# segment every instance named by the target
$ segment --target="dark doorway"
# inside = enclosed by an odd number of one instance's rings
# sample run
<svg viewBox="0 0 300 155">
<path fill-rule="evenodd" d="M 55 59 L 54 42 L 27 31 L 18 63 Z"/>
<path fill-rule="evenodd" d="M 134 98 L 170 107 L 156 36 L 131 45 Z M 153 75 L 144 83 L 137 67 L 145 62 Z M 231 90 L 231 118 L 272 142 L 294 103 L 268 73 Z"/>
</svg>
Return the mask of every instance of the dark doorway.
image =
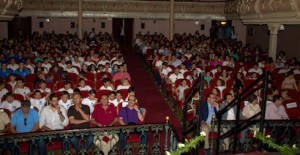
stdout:
<svg viewBox="0 0 300 155">
<path fill-rule="evenodd" d="M 126 45 L 124 46 L 130 47 L 132 46 L 133 36 L 133 19 L 131 18 L 124 18 L 124 26 L 123 23 L 123 18 L 114 18 L 113 21 L 112 26 L 113 24 L 113 31 L 114 39 L 118 41 L 121 45 L 122 46 Z M 124 32 L 121 36 L 122 25 L 123 26 Z"/>
<path fill-rule="evenodd" d="M 8 38 L 18 37 L 19 36 L 27 36 L 31 35 L 32 31 L 31 27 L 32 27 L 31 21 L 31 17 L 15 17 L 13 20 L 13 21 L 8 22 Z"/>
</svg>

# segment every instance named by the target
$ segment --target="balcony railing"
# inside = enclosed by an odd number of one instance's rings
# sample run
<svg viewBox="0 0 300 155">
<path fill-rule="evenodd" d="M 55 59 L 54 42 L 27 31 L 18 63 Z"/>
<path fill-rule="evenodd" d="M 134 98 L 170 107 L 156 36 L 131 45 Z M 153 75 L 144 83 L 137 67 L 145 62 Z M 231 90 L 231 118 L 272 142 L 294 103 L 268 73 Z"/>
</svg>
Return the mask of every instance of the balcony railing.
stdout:
<svg viewBox="0 0 300 155">
<path fill-rule="evenodd" d="M 295 144 L 298 148 L 300 145 L 300 120 L 265 120 L 265 123 L 263 125 L 263 131 L 265 136 L 270 135 L 274 142 L 280 145 L 286 144 L 290 146 Z M 258 131 L 260 127 L 260 120 L 255 120 L 251 122 L 252 126 L 243 130 L 237 130 L 238 134 L 239 142 L 237 145 L 234 145 L 234 135 L 228 137 L 229 143 L 229 152 L 251 152 L 259 150 L 259 141 L 253 137 L 253 132 L 254 130 Z M 235 127 L 235 121 L 222 121 L 221 126 L 221 135 L 230 129 Z M 212 146 L 211 150 L 215 150 L 216 148 L 214 139 L 218 138 L 217 134 L 212 134 L 211 145 Z M 219 152 L 225 152 L 225 146 L 224 139 L 220 139 Z M 275 151 L 267 146 L 263 146 L 263 149 L 269 151 Z M 216 122 L 211 126 L 217 128 Z"/>
<path fill-rule="evenodd" d="M 71 138 L 76 136 L 80 145 L 80 150 L 76 154 L 108 154 L 108 153 L 104 153 L 105 149 L 109 148 L 109 153 L 110 155 L 127 154 L 138 154 L 142 155 L 151 154 L 164 154 L 165 151 L 171 151 L 177 148 L 178 137 L 173 128 L 169 123 L 162 123 L 158 124 L 135 125 L 113 127 L 82 129 L 48 131 L 43 131 L 31 133 L 15 134 L 6 134 L 0 136 L 0 146 L 7 146 L 3 153 L 6 154 L 10 152 L 14 155 L 17 151 L 22 153 L 27 152 L 28 148 L 31 148 L 32 152 L 38 152 L 39 147 L 39 142 L 45 141 L 48 152 L 47 154 L 55 154 L 59 153 L 68 155 L 75 153 L 75 151 L 71 144 Z M 87 151 L 84 147 L 87 142 L 85 138 L 89 136 L 93 138 L 93 144 Z M 125 141 L 125 147 L 121 148 L 121 137 L 124 137 Z"/>
</svg>

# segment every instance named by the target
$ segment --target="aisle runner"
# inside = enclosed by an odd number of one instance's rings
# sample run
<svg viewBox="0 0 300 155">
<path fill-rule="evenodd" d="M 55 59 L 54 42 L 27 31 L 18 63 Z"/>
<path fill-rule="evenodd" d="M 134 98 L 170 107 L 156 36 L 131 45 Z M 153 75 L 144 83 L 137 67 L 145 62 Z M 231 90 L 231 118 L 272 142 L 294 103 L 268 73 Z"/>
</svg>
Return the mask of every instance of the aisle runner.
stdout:
<svg viewBox="0 0 300 155">
<path fill-rule="evenodd" d="M 141 61 L 141 60 L 134 51 L 126 50 L 127 51 L 122 54 L 124 54 L 124 58 L 128 65 L 129 72 L 132 78 L 132 83 L 135 88 L 137 98 L 141 107 L 145 107 L 147 111 L 146 118 L 146 123 L 155 123 L 164 122 L 166 116 L 170 116 L 170 122 L 173 124 L 178 134 L 180 138 L 181 136 L 182 129 L 180 123 L 175 117 L 173 114 L 172 110 L 170 109 L 165 101 L 164 97 L 160 94 L 159 90 L 157 89 L 153 80 L 147 72 L 144 66 Z"/>
</svg>

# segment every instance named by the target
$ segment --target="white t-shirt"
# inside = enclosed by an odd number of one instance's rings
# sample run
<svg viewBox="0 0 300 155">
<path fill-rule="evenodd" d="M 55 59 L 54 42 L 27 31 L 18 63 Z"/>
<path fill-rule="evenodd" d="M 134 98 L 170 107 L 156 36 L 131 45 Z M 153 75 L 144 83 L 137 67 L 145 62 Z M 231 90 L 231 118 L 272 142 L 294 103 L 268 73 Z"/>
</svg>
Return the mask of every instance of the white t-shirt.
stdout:
<svg viewBox="0 0 300 155">
<path fill-rule="evenodd" d="M 68 99 L 66 103 L 62 101 L 64 100 L 60 99 L 58 102 L 58 103 L 61 107 L 62 105 L 67 111 L 72 104 L 72 100 Z"/>
<path fill-rule="evenodd" d="M 90 112 L 91 114 L 94 110 L 94 106 L 96 103 L 96 99 L 92 100 L 87 97 L 88 98 L 85 98 L 82 100 L 82 104 L 89 106 L 90 110 Z"/>
<path fill-rule="evenodd" d="M 38 108 L 39 112 L 39 116 L 46 103 L 46 101 L 45 97 L 40 99 L 30 98 L 31 105 Z"/>
<path fill-rule="evenodd" d="M 21 94 L 25 99 L 25 96 L 31 92 L 29 88 L 27 87 L 22 88 L 24 89 L 20 88 L 16 88 L 14 92 L 16 94 Z"/>
<path fill-rule="evenodd" d="M 66 68 L 66 70 L 68 73 L 72 73 L 79 74 L 78 70 L 76 68 L 72 67 L 73 68 Z"/>
<path fill-rule="evenodd" d="M 120 102 L 121 104 L 122 102 L 122 107 L 124 107 L 123 104 L 124 100 L 122 99 L 119 101 L 116 99 L 112 101 L 112 103 L 116 108 Z"/>
<path fill-rule="evenodd" d="M 176 75 L 175 73 L 174 73 L 170 75 L 169 78 L 170 79 L 172 83 L 176 83 L 174 82 L 178 79 L 183 79 L 184 78 L 182 74 L 180 73 Z"/>
<path fill-rule="evenodd" d="M 37 89 L 40 91 L 42 92 L 40 93 L 46 93 L 44 92 L 49 93 L 51 93 L 51 89 L 49 88 L 45 88 L 45 90 L 41 89 Z"/>
<path fill-rule="evenodd" d="M 130 86 L 127 86 L 119 85 L 116 90 L 129 89 Z"/>
<path fill-rule="evenodd" d="M 19 65 L 17 64 L 13 64 L 15 65 L 8 64 L 7 67 L 8 68 L 13 70 L 14 71 L 19 68 Z"/>
<path fill-rule="evenodd" d="M 260 75 L 264 74 L 263 73 L 262 69 L 259 68 L 257 69 L 252 68 L 248 70 L 249 73 L 253 73 L 254 72 Z"/>
<path fill-rule="evenodd" d="M 45 68 L 49 71 L 52 66 L 49 62 L 48 64 L 43 63 L 42 66 L 43 67 Z"/>
<path fill-rule="evenodd" d="M 12 112 L 14 112 L 17 108 L 21 107 L 21 103 L 17 100 L 13 100 L 13 102 L 12 103 L 8 103 L 6 100 L 4 101 L 0 104 L 0 108 L 2 108 L 10 110 Z"/>
<path fill-rule="evenodd" d="M 8 93 L 8 90 L 5 88 L 3 88 L 0 92 L 0 103 L 2 101 L 2 97 L 7 93 Z"/>
<path fill-rule="evenodd" d="M 86 85 L 84 86 L 86 87 L 78 87 L 80 91 L 90 91 L 92 88 L 90 86 Z"/>
<path fill-rule="evenodd" d="M 65 88 L 61 88 L 58 90 L 59 92 L 66 91 L 70 94 L 74 94 L 73 93 L 74 90 L 71 88 L 70 87 L 67 91 Z"/>
<path fill-rule="evenodd" d="M 102 86 L 101 85 L 100 90 L 108 90 L 113 91 L 112 87 L 110 86 L 106 87 Z"/>
<path fill-rule="evenodd" d="M 167 75 L 169 75 L 167 74 L 173 70 L 169 67 L 165 68 L 167 69 L 163 68 L 161 72 L 163 73 L 161 74 Z"/>
</svg>

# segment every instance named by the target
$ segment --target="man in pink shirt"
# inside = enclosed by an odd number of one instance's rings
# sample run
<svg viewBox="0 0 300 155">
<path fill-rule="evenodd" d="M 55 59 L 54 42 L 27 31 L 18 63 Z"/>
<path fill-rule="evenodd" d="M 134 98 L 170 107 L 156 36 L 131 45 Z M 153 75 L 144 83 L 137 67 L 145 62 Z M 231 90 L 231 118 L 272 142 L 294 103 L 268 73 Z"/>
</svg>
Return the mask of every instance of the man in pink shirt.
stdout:
<svg viewBox="0 0 300 155">
<path fill-rule="evenodd" d="M 131 81 L 131 78 L 129 73 L 125 71 L 125 69 L 123 65 L 120 65 L 119 68 L 120 71 L 115 73 L 113 77 L 113 81 L 116 81 L 121 79 L 126 78 L 130 81 Z"/>
<path fill-rule="evenodd" d="M 283 101 L 283 100 L 282 96 L 278 95 L 274 95 L 273 98 L 273 102 L 267 104 L 266 109 L 265 119 L 268 120 L 289 120 L 289 117 L 286 111 L 284 106 L 282 105 Z M 280 136 L 281 138 L 283 133 L 284 135 L 284 137 L 288 138 L 290 141 L 295 133 L 295 132 L 292 127 L 293 126 L 282 126 L 281 125 L 277 126 L 273 126 L 273 128 L 275 127 L 275 131 L 274 129 L 270 129 L 272 132 L 272 138 L 276 139 L 275 140 L 275 142 L 280 142 Z"/>
<path fill-rule="evenodd" d="M 267 104 L 266 108 L 266 112 L 265 119 L 270 120 L 289 120 L 289 117 L 286 111 L 284 106 L 282 105 L 283 101 L 283 98 L 279 95 L 274 95 L 273 98 L 273 102 L 268 104 Z"/>
</svg>

